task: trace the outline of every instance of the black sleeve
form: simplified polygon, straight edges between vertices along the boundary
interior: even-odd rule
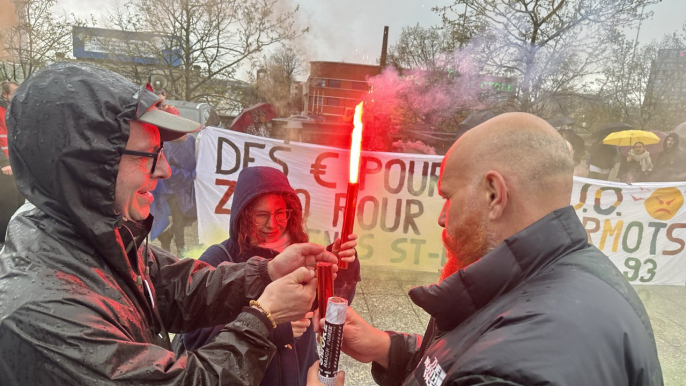
[[[0,377],[3,385],[43,385],[53,384],[76,385],[124,385],[192,386],[211,385],[256,385],[261,382],[276,348],[267,338],[272,327],[265,324],[264,316],[258,311],[251,308],[244,309],[234,321],[224,326],[216,337],[205,346],[195,351],[187,351],[180,356],[157,345],[138,341],[117,321],[122,315],[117,314],[118,309],[110,308],[106,298],[96,297],[89,293],[63,300],[29,303],[8,316],[0,326],[0,347],[11,347],[13,355],[0,356]],[[124,309],[123,313],[130,316],[130,312]],[[40,368],[51,371],[35,371]]]
[[[410,375],[415,368],[419,360],[422,338],[420,335],[408,334],[403,334],[392,332],[386,332],[390,335],[391,343],[389,350],[389,365],[387,370],[374,361],[372,365],[372,375],[377,384],[384,386],[397,386],[402,385],[406,377]]]
[[[153,281],[159,312],[168,330],[175,333],[186,332],[228,323],[236,318],[241,313],[244,306],[248,306],[249,300],[257,299],[271,281],[267,268],[267,260],[260,258],[252,258],[245,263],[224,263],[213,269],[206,263],[190,259],[179,260],[167,252],[156,247],[152,247],[154,261],[151,267],[150,276]]]

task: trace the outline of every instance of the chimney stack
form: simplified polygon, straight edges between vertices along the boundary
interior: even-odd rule
[[[388,37],[389,27],[385,25],[384,30],[383,37],[382,50],[380,60],[380,65],[382,68],[386,66],[387,56]]]

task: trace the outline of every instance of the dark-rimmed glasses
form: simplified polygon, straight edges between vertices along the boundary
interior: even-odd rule
[[[143,152],[124,149],[123,154],[135,156],[152,158],[153,161],[150,173],[151,175],[155,172],[157,164],[163,153],[163,146],[158,147],[153,153],[148,152]]]
[[[286,223],[290,217],[292,209],[287,209],[285,210],[280,210],[274,213],[262,212],[255,212],[253,219],[254,223],[259,226],[264,225],[269,221],[271,216],[274,216],[275,220],[279,223]]]

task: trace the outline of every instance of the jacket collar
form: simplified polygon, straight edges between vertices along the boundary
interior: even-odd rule
[[[569,206],[552,212],[525,229],[507,239],[497,247],[476,262],[446,278],[442,283],[423,287],[414,287],[408,294],[414,302],[435,318],[439,328],[444,331],[452,330],[470,316],[499,296],[509,291],[541,270],[569,253],[587,246],[587,235],[573,208]]]
[[[136,275],[140,275],[141,262],[138,261],[139,257],[138,252],[142,253],[144,261],[141,263],[146,264],[149,257],[148,253],[142,249],[152,226],[153,216],[149,215],[145,220],[139,222],[129,221],[122,221],[119,225],[117,229],[119,233],[124,253],[129,259],[118,259],[114,261],[108,261],[117,271],[124,272],[132,272]]]

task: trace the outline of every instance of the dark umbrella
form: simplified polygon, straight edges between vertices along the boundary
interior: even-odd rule
[[[489,110],[484,110],[482,111],[476,111],[469,114],[458,126],[457,135],[457,139],[467,131],[479,125],[496,116],[496,114]]]
[[[570,129],[566,129],[564,130],[560,130],[561,133],[564,134],[565,138],[572,146],[574,150],[574,156],[575,160],[580,160],[584,156],[585,152],[585,142],[582,137],[581,137],[572,130]]]
[[[259,103],[244,109],[234,120],[228,129],[241,132],[245,132],[249,126],[257,124],[265,124],[269,121],[277,116],[276,109],[271,104],[265,103]]]
[[[546,120],[549,124],[555,128],[560,128],[558,127],[569,125],[573,125],[575,122],[575,120],[569,117],[558,117],[554,118],[546,119]]]
[[[600,127],[600,128],[593,133],[593,139],[603,139],[612,133],[625,130],[635,130],[634,127],[626,123],[618,122],[610,123]]]

